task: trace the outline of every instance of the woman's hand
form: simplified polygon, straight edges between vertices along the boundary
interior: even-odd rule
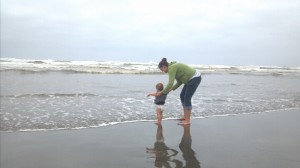
[[[157,92],[156,95],[156,97],[158,97],[162,95],[162,93],[161,92]]]

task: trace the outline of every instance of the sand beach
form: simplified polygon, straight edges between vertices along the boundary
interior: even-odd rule
[[[203,119],[193,119],[191,125],[186,127],[178,125],[176,120],[164,120],[162,126],[155,125],[154,122],[144,122],[128,123],[97,128],[91,128],[76,130],[47,131],[27,132],[1,132],[1,168],[54,168],[52,167],[77,168],[81,167],[90,168],[116,168],[121,167],[125,168],[176,167],[229,168],[279,168],[283,167],[296,168],[300,167],[300,124],[298,120],[300,117],[300,112],[298,108],[293,110],[286,110],[252,114],[242,114],[234,116],[202,118]]]

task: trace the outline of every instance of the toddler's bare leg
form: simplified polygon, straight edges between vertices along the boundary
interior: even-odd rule
[[[156,110],[157,116],[157,120],[156,124],[160,125],[162,120],[162,110],[161,109],[157,107]]]

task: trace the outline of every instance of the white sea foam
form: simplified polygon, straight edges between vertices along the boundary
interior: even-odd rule
[[[156,119],[155,106],[153,102],[153,97],[146,97],[148,91],[152,91],[157,81],[162,82],[167,80],[167,76],[161,75],[102,75],[80,74],[50,73],[27,73],[25,74],[14,71],[1,71],[1,95],[0,125],[1,131],[35,131],[80,129],[87,128],[102,127],[131,122],[153,121]],[[204,76],[199,88],[193,97],[193,117],[196,118],[227,116],[257,112],[266,112],[272,110],[295,108],[300,108],[300,89],[298,84],[300,80],[299,76],[273,76],[216,74]],[[181,103],[179,97],[181,88],[169,94],[165,105],[164,118],[171,119],[182,117]]]
[[[81,127],[67,128],[61,128],[43,129],[21,129],[17,131],[20,132],[30,132],[47,131],[52,131],[71,130],[78,130],[92,128],[97,128],[111,126],[122,124],[134,123],[143,122],[153,122],[157,120],[153,120],[149,119],[150,120],[131,120],[116,122],[112,122],[104,123],[94,126]],[[219,117],[229,117],[233,116],[250,115],[257,114],[270,113],[279,111],[298,110],[300,109],[298,108],[283,108],[285,109],[280,109],[272,110],[257,112],[241,113],[233,114],[215,115],[206,116],[196,117],[191,118],[193,119],[203,119]],[[179,118],[166,118],[162,120],[164,121],[171,120],[176,120]],[[15,132],[13,131],[0,131],[1,132]]]
[[[116,74],[147,74],[160,73],[156,62],[147,62],[143,63],[133,62],[127,62],[105,61],[69,61],[47,60],[30,60],[10,58],[0,58],[1,64],[0,70],[3,71],[11,70],[20,71],[43,72],[48,71],[64,71],[86,73]],[[202,71],[202,73],[239,73],[243,74],[247,73],[254,74],[269,74],[273,75],[296,74],[300,75],[300,67],[290,67],[268,66],[239,66],[217,65],[205,65],[191,64],[191,66]]]

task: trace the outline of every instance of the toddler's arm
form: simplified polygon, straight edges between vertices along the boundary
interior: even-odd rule
[[[150,93],[147,95],[148,97],[151,96],[158,96],[157,93],[158,92],[153,92],[155,93]]]

